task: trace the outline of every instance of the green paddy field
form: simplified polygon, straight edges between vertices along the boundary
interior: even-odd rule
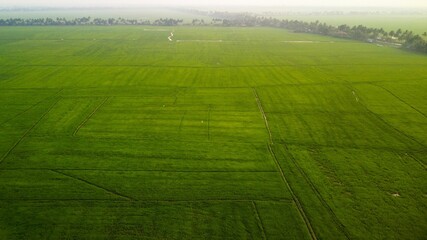
[[[0,239],[425,239],[427,235],[427,56],[388,47],[267,28],[163,27],[0,27]],[[173,30],[173,43],[167,38]]]

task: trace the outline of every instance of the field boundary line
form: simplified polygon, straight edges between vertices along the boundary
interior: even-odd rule
[[[281,176],[282,181],[284,182],[291,195],[293,200],[296,204],[298,211],[306,226],[309,232],[311,237],[313,240],[317,240],[317,237],[313,229],[309,219],[306,214],[302,206],[302,205],[296,195],[289,183],[271,146],[273,145],[273,141],[272,134],[270,130],[267,118],[260,99],[255,88],[252,88],[260,113],[261,113],[264,120],[265,126],[268,132],[269,136],[269,143],[267,144],[269,152],[272,157],[275,164]]]
[[[76,136],[80,129],[88,122],[90,118],[92,118],[99,109],[111,98],[109,97],[107,97],[90,113],[76,129],[73,133],[73,136]]]
[[[269,135],[269,141],[273,146],[273,139],[272,135],[268,122],[267,117],[264,110],[257,92],[255,88],[252,88],[259,110],[261,113],[264,120],[264,123]]]
[[[257,222],[257,224],[260,229],[262,233],[263,239],[265,240],[267,239],[265,231],[264,225],[262,221],[257,207],[255,201],[251,201],[252,205],[255,215]]]
[[[288,180],[283,172],[282,168],[270,144],[268,144],[268,149],[274,161],[275,162],[283,181],[287,187],[292,196],[292,200],[293,199],[302,218],[307,228],[310,233],[312,239],[317,240],[316,234],[313,229],[311,225],[310,221],[305,213],[304,208],[303,208],[301,203],[297,197],[294,191],[288,181]]]
[[[206,199],[184,200],[164,200],[160,199],[154,200],[138,200],[136,199],[131,202],[140,203],[145,203],[143,202],[152,203],[198,203],[209,202],[222,203],[220,202],[229,203],[250,203],[254,201],[261,202],[278,202],[283,203],[294,204],[293,200],[291,199],[266,200],[260,199],[254,199],[250,200],[244,199]],[[0,199],[0,201],[20,201],[24,202],[39,201],[44,201],[48,202],[53,201],[67,201],[69,202],[74,201],[78,202],[82,201],[115,202],[129,202],[129,200],[124,198],[110,199],[75,199],[71,198],[57,199],[42,199],[38,198],[34,199],[24,199]]]
[[[9,119],[1,123],[0,122],[0,126],[1,126],[12,120],[14,120],[16,118],[29,111],[43,102],[50,98],[53,98],[63,91],[65,89],[60,89],[60,90],[52,95],[49,96],[44,98],[38,102],[32,105],[28,108],[21,112],[15,115]]]
[[[310,148],[314,147],[319,148],[337,148],[341,149],[358,150],[372,150],[379,151],[396,152],[405,153],[409,151],[412,152],[423,153],[427,153],[427,149],[403,149],[405,148],[398,149],[395,147],[375,147],[366,145],[362,145],[356,146],[350,144],[344,145],[334,145],[318,144],[299,142],[286,142],[282,140],[281,140],[277,142],[279,143],[277,144],[283,144],[289,146],[296,146],[304,148]]]
[[[277,170],[262,171],[258,170],[251,170],[245,171],[233,170],[229,171],[213,170],[211,171],[207,170],[203,170],[199,171],[195,170],[180,170],[176,171],[170,170],[147,170],[139,169],[141,170],[117,169],[110,169],[88,168],[34,168],[7,168],[5,169],[1,169],[0,171],[16,171],[20,170],[29,171],[44,171],[48,170],[65,171],[79,171],[83,172],[85,171],[108,172],[154,172],[163,173],[161,172],[168,173],[277,173]]]
[[[306,226],[310,234],[312,239],[317,240],[317,237],[312,227],[309,219],[306,214],[302,205],[294,192],[287,179],[281,167],[273,150],[270,144],[268,144],[268,146],[271,156],[272,156],[281,176],[283,181],[287,187],[290,192],[293,199],[296,204],[299,213],[305,223]]]
[[[82,178],[78,177],[56,170],[51,169],[50,171],[54,172],[56,173],[79,181],[103,190],[108,192],[114,195],[133,201],[136,200],[131,197],[124,195],[113,190],[111,190],[99,185],[86,180]]]
[[[41,122],[44,118],[56,105],[61,99],[61,97],[59,97],[42,115],[29,129],[27,129],[18,141],[6,152],[0,160],[0,164],[3,163],[3,162],[9,155],[22,141],[37,125]]]
[[[289,153],[291,161],[292,161],[304,178],[306,182],[310,185],[311,189],[315,192],[315,194],[322,204],[332,216],[332,217],[334,221],[335,222],[346,237],[347,239],[351,239],[349,233],[346,228],[339,219],[336,215],[335,213],[323,197],[320,192],[310,178],[297,162],[296,160],[290,151],[286,144],[283,144],[288,153]]]
[[[410,153],[406,153],[407,157],[408,156],[414,160],[419,164],[420,164],[421,167],[424,168],[425,171],[427,168],[425,164],[420,160],[412,154]]]
[[[369,109],[362,99],[362,97],[360,97],[360,99],[358,102],[362,107],[368,111],[368,113],[376,119],[383,123],[383,124],[389,128],[393,129],[396,132],[406,137],[419,145],[423,147],[427,147],[422,143],[417,140],[417,139],[401,130],[395,127],[389,123],[385,120],[378,114]],[[346,87],[352,91],[356,93],[356,88],[355,90],[349,82]]]
[[[411,108],[422,115],[427,118],[427,115],[411,105],[391,91],[383,86],[376,84],[372,83],[370,84],[378,87],[384,90],[393,96],[397,99]]]
[[[208,66],[204,66],[200,65],[196,66],[186,65],[165,65],[143,64],[104,64],[90,65],[93,67],[98,67],[102,68],[111,67],[140,67],[163,68],[179,68],[200,69],[204,68],[209,69],[240,68],[275,67],[289,67],[308,66],[306,67],[315,66],[422,66],[426,65],[421,63],[417,64],[410,64],[388,63],[377,63],[379,64],[361,63],[354,64],[346,63],[325,63],[323,64],[258,64],[236,65]],[[24,67],[85,67],[88,65],[78,64],[9,64],[3,66],[10,67],[17,67],[15,66]],[[120,56],[119,54],[115,56]]]

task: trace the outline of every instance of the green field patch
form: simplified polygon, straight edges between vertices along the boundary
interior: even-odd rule
[[[127,140],[91,138],[68,138],[64,137],[52,138],[29,137],[18,146],[3,163],[5,168],[77,169],[122,170],[145,170],[184,171],[276,171],[276,170],[265,143],[253,143],[249,144],[220,142],[216,143],[212,142],[206,143],[170,141],[159,141]]]
[[[273,137],[279,141],[285,142],[291,144],[332,146],[343,147],[380,147],[392,147],[396,149],[407,149],[418,148],[418,146],[410,142],[398,133],[386,124],[375,118],[371,114],[335,113],[304,113],[302,114],[269,114],[270,122],[270,126],[273,132]]]
[[[32,133],[32,135],[51,135],[49,136],[58,135],[68,135],[70,136],[81,127],[81,125],[85,123],[86,118],[90,117],[91,113],[96,110],[96,106],[100,104],[101,99],[77,98],[61,98],[52,110],[46,115],[42,121]]]
[[[262,232],[258,225],[251,202],[196,202],[170,203],[89,201],[58,201],[54,202],[48,201],[32,201],[30,202],[2,202],[0,209],[1,236],[9,239],[20,238],[32,238],[36,236],[40,238],[67,238],[114,239],[133,239],[137,238],[152,239],[251,239],[262,239]]]
[[[262,222],[265,229],[265,232],[267,239],[311,239],[309,233],[301,216],[300,216],[296,207],[293,203],[279,202],[255,202],[257,208]]]
[[[426,207],[423,190],[425,186],[424,178],[425,170],[420,164],[408,155],[384,151],[362,149],[308,148],[290,147],[289,149],[297,165],[303,170],[322,198],[330,207],[351,235],[360,238],[366,237],[366,232],[375,236],[387,236],[391,238],[398,236],[405,238],[405,236],[422,236],[424,223],[421,216],[425,214]]]
[[[0,170],[0,200],[51,200],[60,199],[64,200],[71,199],[77,200],[92,199],[120,199],[120,197],[94,185],[91,185],[79,180],[71,178],[62,174],[47,170]]]
[[[426,115],[418,109],[411,105],[414,100],[405,100],[386,88],[380,86],[366,85],[358,85],[356,88],[363,104],[379,118],[404,137],[408,138],[422,148],[425,148],[427,141],[427,132],[426,128],[427,124],[427,115]]]
[[[335,84],[326,86],[321,83],[314,85],[300,85],[277,87],[266,87],[256,88],[259,94],[265,111],[267,114],[272,113],[292,114],[305,113],[335,113],[339,114],[354,113],[362,113],[366,111],[358,102],[352,90],[347,86],[343,84]]]
[[[55,93],[55,90],[39,90],[41,91],[31,89],[27,90],[23,89],[16,90],[6,89],[0,89],[0,110],[2,113],[0,116],[0,126],[4,126],[4,125],[17,120],[27,112]]]
[[[277,172],[234,172],[230,173],[224,172],[156,172],[125,171],[60,170],[66,174],[96,184],[134,199],[141,200],[249,200],[271,200],[290,199],[289,193],[284,186]]]
[[[170,140],[181,140],[216,141],[251,141],[265,142],[266,134],[261,116],[256,108],[255,101],[251,92],[246,89],[232,91],[219,89],[215,90],[182,90],[182,92],[178,89],[175,97],[176,101],[172,104],[159,101],[148,101],[144,98],[114,98],[101,108],[93,116],[79,131],[79,136],[124,137],[147,139]],[[235,111],[238,105],[243,111]]]
[[[421,114],[427,115],[427,100],[424,96],[424,94],[427,90],[427,85],[426,87],[424,83],[425,79],[424,80],[407,82],[401,82],[393,83],[391,82],[378,84],[386,91],[393,95],[402,102],[416,111]]]
[[[0,239],[86,238],[91,239],[303,239],[309,237],[308,231],[318,239],[421,239],[425,236],[426,196],[426,112],[425,81],[427,61],[425,56],[390,47],[268,28],[163,27],[125,26],[96,26],[40,27],[0,27],[0,199]],[[173,29],[175,39],[183,42],[170,42],[167,37]]]

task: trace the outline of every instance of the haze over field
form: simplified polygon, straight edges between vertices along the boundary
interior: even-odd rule
[[[119,1],[115,0],[63,0],[59,1],[43,0],[0,0],[0,6],[60,6],[64,7],[91,6],[116,6],[145,5],[198,5],[221,6],[245,6],[252,5],[275,6],[279,5],[286,6],[333,6],[350,7],[348,6],[357,7],[377,6],[392,7],[427,7],[427,1],[421,0],[397,0],[393,1],[385,0],[378,0],[374,1],[368,0],[361,0],[357,1],[353,0],[348,1],[336,0],[325,0],[321,1],[315,0],[307,0],[303,1],[293,0],[262,0],[264,1],[256,0],[235,0],[231,1],[227,0],[190,0],[186,1],[180,0],[130,0]]]

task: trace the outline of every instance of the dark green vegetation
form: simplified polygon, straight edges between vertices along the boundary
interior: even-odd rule
[[[258,28],[161,28],[119,27],[0,27],[0,239],[191,239],[424,239],[427,233],[426,169],[427,137],[427,57],[391,48],[315,35],[290,33],[280,29]],[[174,43],[166,39],[174,29]]]

